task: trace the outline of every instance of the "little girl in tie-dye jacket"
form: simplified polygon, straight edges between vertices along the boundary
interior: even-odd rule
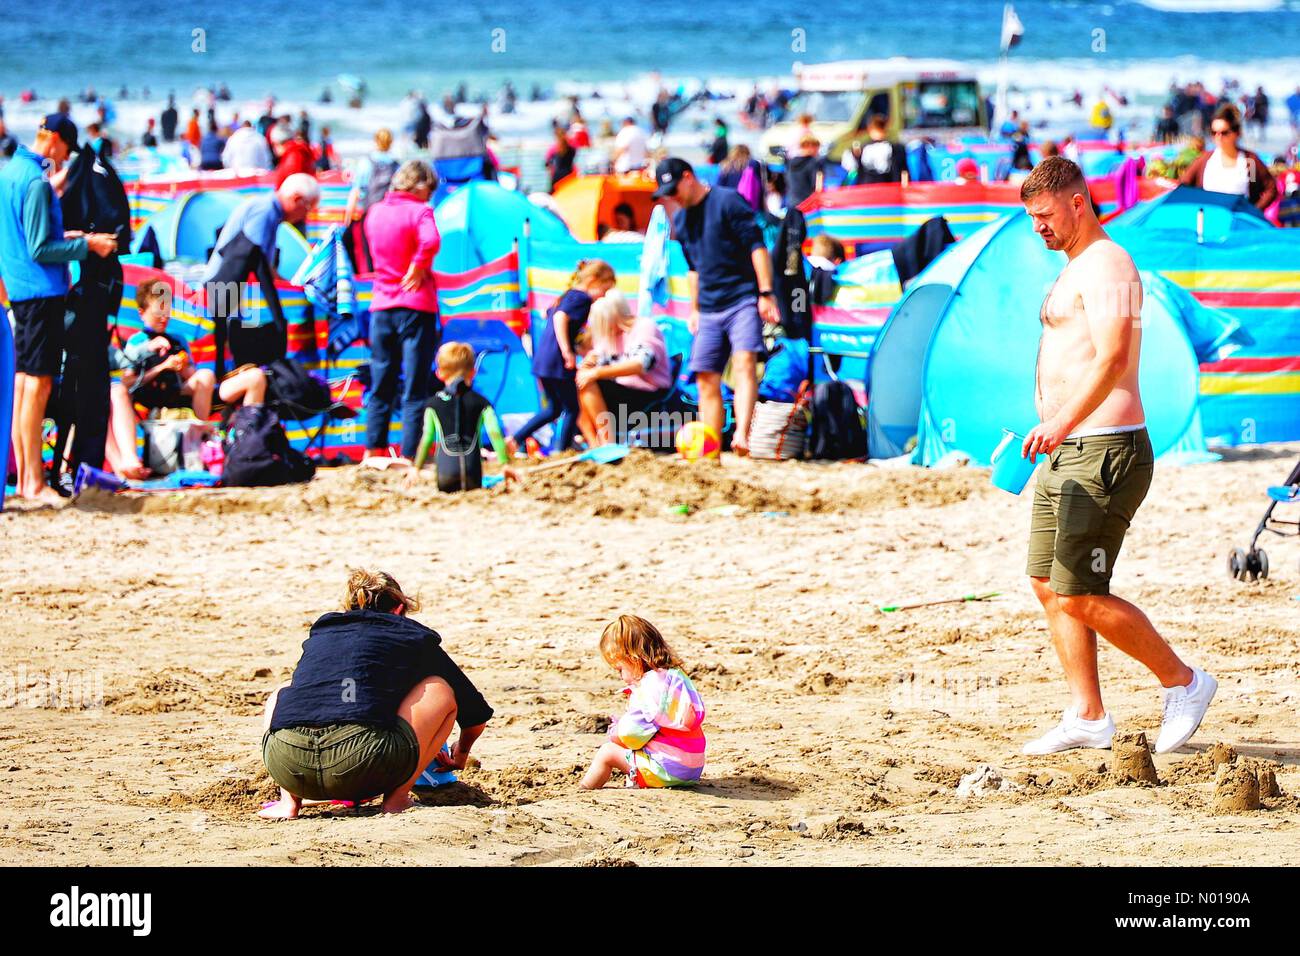
[[[615,768],[627,775],[627,786],[654,787],[689,785],[699,780],[704,766],[706,741],[702,728],[706,710],[696,689],[657,629],[645,619],[625,614],[606,627],[599,642],[602,655],[628,685],[624,692],[628,695],[628,711],[611,725],[608,742],[602,745],[581,784],[585,790],[603,787]]]

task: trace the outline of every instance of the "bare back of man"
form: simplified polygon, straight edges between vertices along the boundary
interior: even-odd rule
[[[1039,423],[1026,437],[1022,451],[1026,456],[1044,455],[1034,494],[1027,569],[1035,595],[1041,601],[1072,698],[1058,726],[1025,746],[1025,753],[1044,754],[1079,747],[1109,748],[1116,726],[1102,703],[1097,666],[1097,635],[1151,669],[1165,689],[1164,717],[1155,749],[1163,753],[1181,746],[1195,733],[1217,687],[1213,677],[1184,663],[1136,606],[1110,593],[1110,578],[1128,527],[1149,488],[1155,465],[1139,389],[1142,287],[1132,259],[1101,229],[1078,166],[1055,156],[1039,164],[1022,187],[1021,198],[1046,248],[1066,252],[1068,261],[1040,308],[1042,328],[1036,374]]]

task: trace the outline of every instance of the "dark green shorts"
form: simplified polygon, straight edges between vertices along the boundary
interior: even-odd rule
[[[390,793],[414,776],[419,762],[420,748],[413,728],[399,716],[391,729],[355,724],[286,728],[267,733],[263,739],[263,760],[272,779],[284,789],[301,798],[312,800],[362,800]]]
[[[1048,578],[1051,590],[1062,595],[1108,595],[1111,575],[1130,522],[1146,495],[1153,477],[1154,455],[1146,429],[1133,432],[1069,439],[1056,449],[1038,468],[1033,503],[1027,572],[1031,577]]]

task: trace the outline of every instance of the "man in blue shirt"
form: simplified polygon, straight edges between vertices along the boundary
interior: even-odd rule
[[[301,173],[290,175],[274,193],[252,196],[235,208],[220,233],[203,278],[208,310],[214,321],[215,371],[219,382],[224,375],[227,334],[235,367],[248,362],[261,365],[283,357],[287,346],[287,329],[275,286],[277,229],[283,221],[301,222],[319,199],[319,186],[312,176]],[[241,312],[245,285],[250,274],[255,274],[273,320],[268,324]],[[231,319],[241,320],[228,326]]]
[[[42,470],[42,426],[55,374],[59,373],[62,360],[66,298],[69,287],[67,262],[84,259],[91,253],[104,258],[116,252],[116,238],[109,234],[64,232],[62,212],[46,173],[47,167],[59,171],[77,145],[77,128],[64,113],[47,115],[31,149],[19,145],[12,159],[0,171],[0,277],[7,291],[14,320],[16,370],[13,400],[13,435],[17,493],[22,497],[50,504],[59,503],[59,495],[45,482]]]
[[[682,208],[673,216],[674,234],[682,246],[690,270],[688,278],[691,302],[689,329],[694,337],[689,367],[696,377],[701,420],[722,436],[724,413],[721,391],[722,374],[731,358],[736,429],[731,440],[732,451],[741,456],[748,454],[750,426],[757,395],[756,363],[758,354],[765,352],[762,336],[763,324],[780,322],[772,287],[772,265],[752,208],[735,190],[701,184],[688,162],[672,156],[657,166],[655,198],[672,197]]]

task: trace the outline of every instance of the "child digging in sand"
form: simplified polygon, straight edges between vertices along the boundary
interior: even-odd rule
[[[607,663],[617,669],[629,696],[628,711],[610,727],[609,740],[602,745],[580,785],[584,789],[603,788],[615,768],[627,775],[627,786],[647,788],[689,785],[699,781],[704,767],[706,741],[702,726],[706,711],[698,692],[658,630],[649,622],[634,615],[623,615],[605,627],[600,640],[600,650]]]

